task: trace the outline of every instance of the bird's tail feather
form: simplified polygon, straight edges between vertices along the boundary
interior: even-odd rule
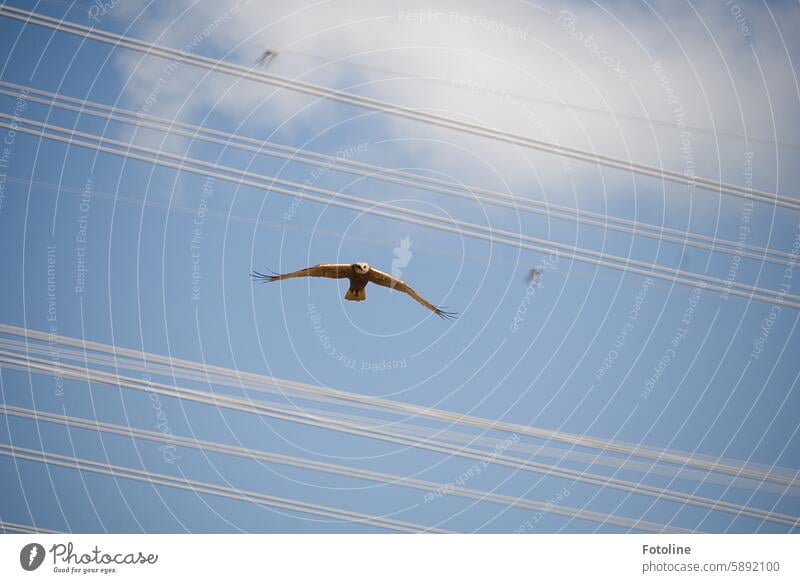
[[[351,287],[343,298],[350,301],[362,301],[366,300],[366,292],[365,287],[357,290]]]

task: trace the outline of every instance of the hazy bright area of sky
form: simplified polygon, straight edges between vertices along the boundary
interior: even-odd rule
[[[798,468],[797,311],[597,267],[564,258],[550,262],[535,293],[523,281],[530,268],[545,263],[545,255],[197,176],[17,134],[13,141],[0,214],[0,268],[5,277],[0,322],[124,346],[495,419],[651,446]],[[50,2],[9,4],[251,67],[265,50],[277,51],[266,71],[556,143],[789,196],[797,196],[800,93],[796,76],[800,14],[796,3],[648,2],[315,2]],[[746,243],[790,251],[800,228],[799,213],[661,181],[348,106],[185,65],[166,71],[164,60],[0,18],[4,80],[252,137],[616,216],[737,241],[746,217]],[[730,273],[733,258],[541,216],[244,153],[28,103],[24,116],[265,174],[523,234],[724,278]],[[367,531],[265,509],[1,458],[0,515],[5,520],[78,530]],[[512,532],[531,517],[528,511],[448,497],[426,504],[418,491],[185,450],[178,468],[189,477],[462,531]],[[172,432],[448,483],[474,462],[166,399],[162,404]],[[470,481],[469,487],[546,501],[568,486],[568,505],[709,531],[785,531],[784,527],[687,506],[491,467]],[[150,428],[157,422],[149,396],[70,380],[58,396],[51,378],[3,369],[2,396],[6,403]],[[155,444],[11,419],[1,423],[3,441],[175,474]],[[407,297],[370,285],[365,303],[344,302],[344,282],[300,280],[253,286],[249,270],[287,271],[317,263],[357,261],[399,274],[431,302],[461,313],[457,322],[441,321]],[[673,488],[798,515],[797,498],[722,489],[712,484],[675,483]],[[784,268],[741,258],[735,280],[776,290],[785,281]],[[617,531],[616,527],[546,515],[535,526],[542,531]],[[48,248],[56,257],[55,322],[48,321]],[[630,116],[688,126],[683,129],[631,120]],[[754,352],[767,322],[770,330],[762,352]],[[15,99],[0,97],[2,112],[13,112]],[[666,485],[670,480],[647,474],[644,483]],[[748,141],[695,130],[748,135]],[[88,207],[80,199],[91,180]]]

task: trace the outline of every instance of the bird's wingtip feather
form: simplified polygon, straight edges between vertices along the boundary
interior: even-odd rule
[[[437,308],[436,315],[443,319],[448,320],[457,320],[459,315],[457,312],[453,312],[447,311],[441,308]]]
[[[268,271],[274,275],[269,275],[253,270],[250,275],[252,279],[259,281],[263,283],[274,281],[280,275],[268,269]]]

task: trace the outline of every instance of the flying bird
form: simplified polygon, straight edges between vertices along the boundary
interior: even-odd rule
[[[543,272],[541,268],[535,267],[531,268],[526,279],[528,283],[534,283],[538,281],[541,276]]]
[[[265,67],[277,56],[276,52],[269,50],[265,50],[256,62],[256,66]]]
[[[285,274],[279,274],[272,272],[272,275],[266,275],[255,271],[250,275],[256,280],[265,283],[300,277],[321,277],[339,279],[349,279],[350,286],[343,299],[350,301],[366,301],[366,285],[371,282],[381,286],[396,290],[408,295],[443,319],[456,319],[457,313],[445,311],[427,301],[403,281],[379,270],[372,268],[366,261],[350,264],[321,264]]]

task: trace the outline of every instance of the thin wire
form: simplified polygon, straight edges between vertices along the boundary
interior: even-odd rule
[[[107,120],[111,120],[258,154],[402,185],[521,211],[539,214],[544,216],[657,240],[764,261],[793,268],[791,253],[687,232],[664,226],[659,226],[527,198],[492,190],[352,160],[339,156],[334,156],[259,140],[218,130],[107,105],[85,99],[78,99],[10,82],[0,82],[0,94],[14,97],[21,91],[26,91],[26,100]]]
[[[627,120],[676,129],[687,129],[693,132],[748,142],[775,145],[792,149],[800,149],[800,145],[770,138],[755,137],[730,131],[723,131],[692,125],[680,126],[674,122],[629,114],[618,113],[610,110],[572,104],[561,101],[531,96],[500,90],[473,83],[463,83],[439,77],[420,76],[355,61],[349,60],[350,56],[333,59],[313,53],[285,48],[266,51],[271,54],[266,64],[283,54],[312,59],[327,65],[345,66],[390,75],[393,81],[397,80],[422,81],[462,90],[469,89],[493,95],[505,96],[522,101],[538,103],[563,109],[581,111],[619,119]],[[68,2],[61,0],[40,0],[40,1],[72,8],[80,7],[85,9],[90,7],[74,2]],[[250,47],[264,51],[264,46],[253,42],[241,42],[238,47]],[[260,59],[256,64],[263,67]],[[138,22],[146,22],[143,18]]]
[[[616,468],[648,474],[657,474],[689,480],[720,484],[725,486],[795,496],[800,494],[796,488],[745,477],[729,476],[708,469],[701,471],[667,465],[658,465],[659,459],[649,463],[613,456],[603,456],[575,451],[550,448],[540,444],[530,444],[517,441],[511,446],[503,438],[457,432],[447,429],[409,424],[403,420],[378,421],[380,427],[390,426],[406,435],[429,439],[435,438],[462,445],[476,445],[491,450],[498,447],[537,456]],[[253,385],[245,386],[234,379],[218,375],[205,374],[177,367],[169,367],[145,361],[134,361],[126,357],[98,355],[62,347],[58,349],[58,359],[98,365],[191,381],[257,391],[272,395],[286,396],[294,391],[287,388],[274,386],[262,387]],[[53,357],[53,347],[14,340],[0,339],[0,348],[16,349],[26,354],[35,354]],[[374,426],[375,419],[358,415],[347,414],[339,412],[336,417],[365,426]],[[328,404],[338,403],[334,398],[303,394],[296,397]],[[376,412],[397,414],[376,405],[367,405],[360,403],[348,403],[348,406],[355,406]],[[319,415],[329,414],[330,410],[301,407],[306,412]]]
[[[247,79],[261,82],[310,95],[463,132],[529,148],[573,158],[706,190],[759,201],[800,211],[800,201],[792,197],[753,189],[695,176],[686,176],[682,173],[560,145],[485,126],[464,122],[399,105],[260,71],[143,41],[123,35],[119,35],[68,22],[2,4],[0,8],[0,15],[28,24],[32,24],[108,44],[141,52],[149,56],[156,56]]]
[[[8,445],[0,443],[0,455],[10,457],[110,476],[191,491],[196,494],[208,494],[270,507],[294,511],[338,520],[351,523],[361,523],[398,532],[416,533],[423,532],[446,533],[445,530],[417,525],[412,523],[368,515],[356,512],[238,489],[121,466],[101,463],[86,459]]]
[[[597,465],[648,474],[657,474],[674,478],[718,484],[723,486],[793,496],[800,495],[798,488],[705,470],[698,470],[659,464],[659,459],[648,462],[614,456],[601,456],[568,449],[561,449],[517,441],[510,444],[508,439],[455,431],[445,428],[410,424],[403,419],[378,421],[374,418],[337,412],[337,417],[368,427],[391,427],[405,435],[422,439],[435,439],[461,445],[476,445],[490,451],[497,448],[558,460]],[[269,395],[276,395],[289,398],[292,405],[315,415],[325,415],[332,411],[297,405],[293,399],[307,399],[329,405],[342,405],[333,398],[304,394],[296,394],[289,388],[245,386],[228,378],[150,363],[142,363],[125,358],[91,354],[63,347],[58,349],[58,359],[98,365],[184,380],[203,382],[209,385],[233,387],[247,391],[252,389]],[[0,348],[16,349],[25,354],[53,357],[53,347],[23,342],[19,340],[0,340]],[[377,406],[347,402],[347,406],[359,408],[382,414],[396,413]]]
[[[57,423],[68,427],[99,431],[133,438],[159,442],[166,442],[174,445],[294,467],[329,473],[396,486],[407,487],[430,492],[444,492],[451,495],[540,512],[547,512],[595,522],[612,524],[620,527],[649,532],[695,532],[690,530],[660,524],[604,514],[562,505],[553,510],[545,503],[461,487],[453,484],[444,484],[406,477],[272,453],[215,442],[188,438],[173,434],[168,436],[161,433],[64,415],[59,415],[18,407],[0,405],[0,413],[41,422]]]
[[[512,423],[485,419],[444,410],[431,408],[314,385],[231,369],[215,365],[160,355],[128,348],[59,335],[52,337],[48,333],[0,323],[0,333],[114,355],[115,358],[122,356],[159,364],[176,369],[183,368],[205,374],[212,374],[230,378],[239,383],[247,382],[265,388],[273,388],[279,391],[293,391],[306,397],[317,396],[377,407],[415,417],[423,417],[439,421],[460,424],[485,430],[500,431],[590,448],[658,461],[761,480],[796,488],[799,484],[795,476],[760,470],[752,465],[744,467],[732,460],[710,458],[629,444]]]
[[[273,52],[277,55],[286,54],[313,59],[328,65],[342,65],[389,75],[393,77],[390,81],[403,80],[426,82],[457,89],[478,91],[495,96],[542,104],[569,110],[581,111],[594,114],[675,129],[689,130],[694,133],[701,133],[714,136],[769,145],[775,145],[792,149],[800,149],[800,145],[770,138],[755,137],[729,131],[722,131],[704,127],[688,125],[681,126],[674,122],[629,114],[619,113],[605,109],[584,106],[496,89],[479,84],[467,82],[463,83],[439,77],[414,76],[407,73],[340,58],[335,60],[312,53],[288,49],[277,49]],[[254,43],[243,43],[248,46]]]
[[[358,426],[333,418],[288,411],[260,402],[256,403],[230,397],[156,383],[64,364],[55,365],[50,361],[0,351],[0,364],[53,374],[58,374],[64,377],[142,391],[284,420],[379,440],[477,460],[482,462],[520,469],[548,476],[568,479],[608,488],[711,509],[786,525],[794,529],[800,524],[800,518],[764,510],[746,507],[725,501],[712,499],[619,479],[562,468],[530,460],[522,460],[500,454],[488,456],[483,452],[468,448],[455,448],[428,440],[421,442],[395,432],[368,427]]]
[[[777,195],[776,196],[777,198]]]
[[[261,227],[277,228],[289,231],[308,233],[312,232],[316,235],[340,239],[344,234],[339,230],[316,228],[288,222],[224,212],[209,210],[205,213],[207,218],[220,219],[225,222],[246,224]],[[159,196],[149,196],[144,198],[125,195],[118,192],[112,192],[94,189],[91,197],[146,208],[156,209],[171,213],[180,213],[193,216],[197,211],[196,207],[184,206],[173,201],[163,202],[153,200]],[[77,188],[55,182],[36,180],[19,176],[9,175],[5,179],[10,183],[64,193],[80,195],[85,193],[84,187]],[[350,232],[347,236],[348,240],[386,247],[393,247],[397,244],[377,236],[355,235]],[[462,256],[452,251],[420,242],[415,248],[437,256],[462,258]],[[518,268],[520,263],[495,257],[494,264]],[[483,263],[480,258],[464,255],[465,259],[478,263]],[[572,273],[573,278],[590,278],[590,274]],[[593,276],[598,281],[608,281],[608,278]]]
[[[0,521],[0,531],[11,532],[25,534],[57,534],[61,531],[52,530],[35,526],[4,521]]]
[[[623,258],[566,244],[559,243],[450,218],[446,219],[427,212],[403,208],[389,203],[372,201],[360,197],[301,184],[275,177],[262,175],[131,144],[108,138],[30,120],[14,120],[12,124],[0,122],[1,127],[68,144],[200,175],[209,176],[239,185],[244,185],[285,195],[402,221],[491,242],[543,253],[548,253],[582,262],[658,279],[672,283],[682,284],[788,308],[800,309],[800,296],[753,286],[704,274],[683,271],[629,258]],[[23,124],[52,129],[67,134],[63,136],[29,128]],[[90,136],[97,144],[75,139],[73,135]],[[121,144],[125,151],[110,148],[102,143]],[[10,115],[0,113],[0,119],[13,119]],[[148,152],[149,156],[134,153],[130,150]],[[278,185],[282,184],[298,190],[292,190]],[[193,164],[201,168],[195,168],[186,164]],[[180,162],[168,162],[170,158]],[[324,196],[309,193],[318,192]]]

